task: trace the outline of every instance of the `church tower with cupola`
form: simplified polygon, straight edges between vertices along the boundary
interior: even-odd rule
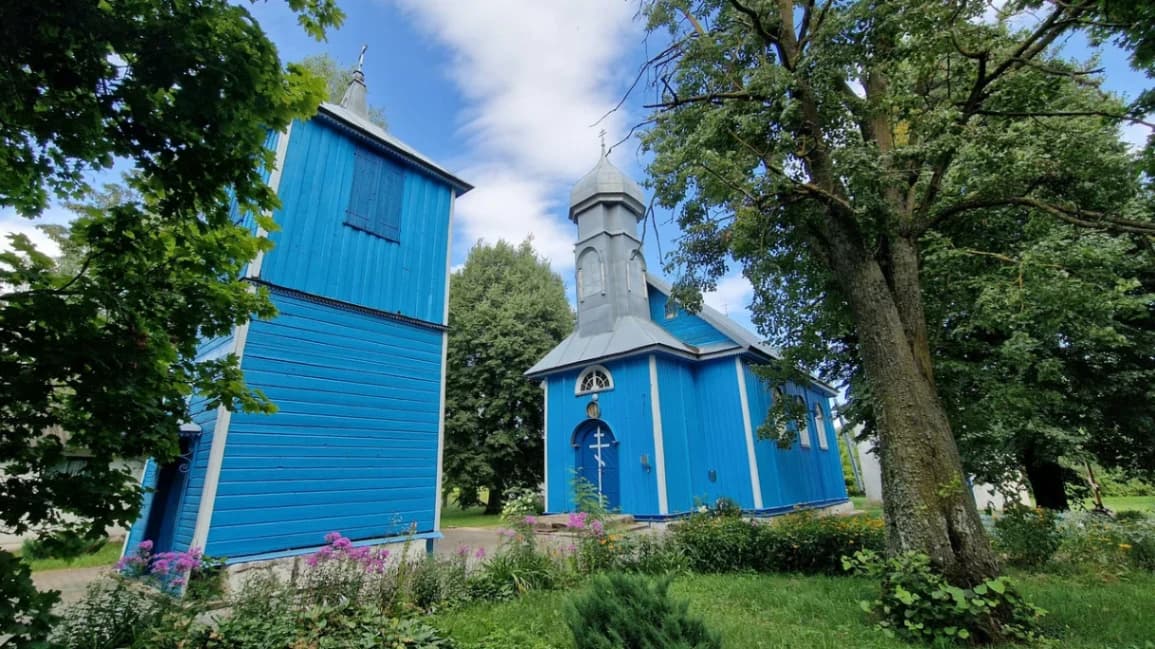
[[[571,194],[569,216],[578,228],[575,249],[577,324],[574,332],[525,373],[543,384],[545,403],[545,468],[546,508],[551,514],[575,509],[574,476],[595,488],[608,508],[652,520],[678,516],[723,497],[732,500],[750,513],[760,515],[843,504],[847,499],[830,411],[831,388],[816,380],[801,384],[765,385],[754,367],[778,361],[777,354],[754,335],[709,306],[696,313],[685,312],[670,296],[671,286],[646,271],[638,229],[647,206],[640,186],[607,160],[604,150],[594,169],[578,181]],[[807,412],[806,424],[797,428],[797,443],[787,450],[754,435],[774,400],[784,398],[802,402]]]

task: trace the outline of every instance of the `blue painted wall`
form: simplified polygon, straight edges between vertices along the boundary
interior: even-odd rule
[[[675,317],[667,319],[665,315],[665,310],[668,297],[651,285],[648,285],[651,320],[669,332],[681,341],[687,344],[697,346],[703,346],[713,343],[719,343],[732,342],[725,335],[697,315],[691,314],[679,308]]]
[[[686,361],[666,356],[658,356],[660,402],[661,406],[668,503],[670,513],[688,512],[697,504],[695,499],[707,498],[710,489],[707,473],[692,462],[692,457],[706,440],[701,430],[700,424],[698,387],[692,365]]]
[[[654,455],[652,411],[649,390],[649,366],[648,355],[603,364],[613,376],[614,389],[598,393],[601,418],[617,437],[620,474],[621,511],[633,513],[656,513],[658,509],[656,471],[644,472],[640,456],[647,455],[653,467]],[[572,480],[576,462],[576,452],[572,445],[572,433],[586,418],[586,407],[592,395],[575,396],[575,383],[580,370],[549,376],[549,396],[548,493],[547,512],[565,512],[574,510]]]
[[[443,332],[274,293],[278,318],[251,323],[242,366],[250,386],[260,389],[279,407],[276,415],[233,414],[206,551],[210,555],[235,557],[319,545],[326,533],[337,530],[356,540],[404,534],[414,522],[419,533],[434,529]]]
[[[399,162],[404,173],[399,242],[390,241],[344,224],[352,188],[355,152],[360,145],[319,118],[311,121],[293,123],[279,194],[284,206],[273,216],[281,229],[269,235],[275,246],[264,258],[261,273],[262,280],[314,294],[432,322],[443,323],[451,190],[446,184]],[[389,154],[376,150],[388,159]]]
[[[695,441],[691,458],[694,472],[708,476],[710,471],[716,472],[716,480],[705,482],[705,493],[697,494],[705,504],[712,504],[717,498],[726,497],[738,502],[744,509],[754,506],[737,374],[733,358],[721,358],[699,363],[695,369],[700,402],[703,406],[699,420],[699,433]]]

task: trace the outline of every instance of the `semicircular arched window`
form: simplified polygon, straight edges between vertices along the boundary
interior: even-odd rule
[[[575,394],[580,395],[594,393],[613,389],[613,384],[612,375],[604,366],[596,365],[585,369],[579,376],[575,388]]]
[[[816,403],[814,406],[814,413],[815,431],[818,437],[819,448],[822,450],[828,450],[829,448],[825,424],[825,416],[821,405]]]

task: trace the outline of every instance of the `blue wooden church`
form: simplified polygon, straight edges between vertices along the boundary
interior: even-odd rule
[[[578,228],[576,248],[577,329],[525,374],[542,381],[545,395],[546,509],[552,513],[574,511],[574,476],[580,476],[598,489],[610,507],[644,520],[659,520],[683,514],[725,496],[751,513],[768,515],[800,507],[823,507],[848,500],[829,403],[835,391],[819,382],[766,386],[752,368],[776,360],[775,352],[726,316],[706,306],[696,315],[682,310],[670,296],[670,286],[647,272],[636,225],[644,216],[644,197],[638,185],[614,166],[604,157],[572,190],[569,216]],[[809,416],[789,449],[755,435],[774,399],[793,399],[803,404]]]
[[[416,538],[438,538],[443,424],[450,222],[455,198],[472,187],[369,121],[363,75],[359,70],[340,104],[323,104],[314,119],[295,122],[284,132],[269,135],[276,162],[267,181],[283,204],[274,216],[281,229],[270,234],[276,248],[249,264],[247,279],[269,290],[279,316],[238,327],[231,336],[203,343],[202,358],[232,353],[238,355],[249,386],[262,390],[279,408],[275,415],[253,415],[206,408],[203,400],[192,400],[193,423],[182,432],[182,459],[168,466],[147,465],[143,485],[152,489],[125,545],[131,551],[141,539],[153,540],[156,551],[202,548],[207,555],[246,561],[306,553],[324,544],[325,533],[337,530],[357,542],[385,542],[416,531]]]

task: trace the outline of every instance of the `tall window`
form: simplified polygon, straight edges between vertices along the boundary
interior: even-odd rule
[[[811,448],[811,441],[808,423],[808,417],[806,405],[802,396],[794,396],[795,403],[800,409],[802,414],[802,418],[798,426],[801,448]]]
[[[579,375],[576,385],[575,394],[580,395],[599,392],[613,389],[613,383],[612,376],[606,368],[597,364],[586,369]]]
[[[596,250],[591,248],[584,251],[579,257],[577,270],[579,299],[583,299],[601,293],[604,289],[604,273],[600,256]]]
[[[376,153],[359,147],[355,153],[353,178],[349,202],[346,212],[345,225],[391,241],[400,242],[400,222],[403,187],[403,177],[400,168]]]
[[[818,440],[819,448],[827,451],[829,447],[825,425],[824,415],[821,404],[815,404],[814,409],[814,415],[815,427]]]

